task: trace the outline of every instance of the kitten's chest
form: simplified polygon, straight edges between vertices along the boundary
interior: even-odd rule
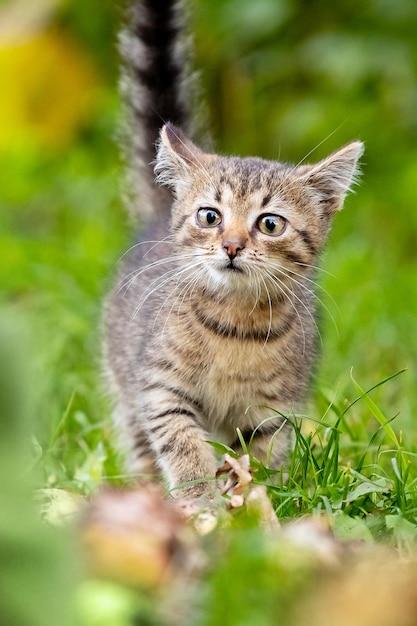
[[[189,389],[196,390],[210,420],[214,422],[241,420],[249,406],[264,403],[266,395],[272,395],[288,375],[288,364],[289,344],[292,340],[294,329],[285,315],[277,316],[271,321],[269,311],[266,320],[261,314],[256,318],[245,319],[245,315],[224,311],[216,316],[216,311],[207,307],[203,320],[201,309],[190,310],[180,318],[176,317],[176,323],[172,326],[169,344],[174,348],[176,355],[180,360],[178,364]]]
[[[292,383],[286,366],[277,352],[260,345],[246,345],[242,342],[226,344],[220,352],[213,347],[213,353],[207,352],[206,366],[199,379],[198,390],[199,396],[206,409],[205,415],[209,429],[213,432],[224,432],[232,440],[236,435],[236,428],[243,430],[255,428],[262,420],[274,415],[272,408],[285,413],[293,406],[280,396],[280,390]]]
[[[211,385],[224,387],[225,383],[246,384],[250,386],[270,374],[280,347],[286,343],[286,336],[291,326],[284,312],[276,312],[275,317],[260,311],[249,315],[243,310],[238,310],[234,307],[225,305],[221,308],[209,303],[194,301],[179,315],[175,315],[171,329],[171,341],[185,350],[186,357],[194,363],[197,369],[202,369],[207,380]]]

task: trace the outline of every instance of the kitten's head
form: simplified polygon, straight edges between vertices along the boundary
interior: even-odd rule
[[[326,240],[333,214],[342,208],[345,197],[357,175],[357,162],[363,151],[363,144],[357,141],[349,144],[315,165],[290,166],[282,163],[253,158],[223,157],[205,153],[193,144],[178,128],[168,124],[162,128],[155,170],[158,182],[171,186],[175,197],[172,216],[172,230],[175,242],[189,264],[201,269],[197,281],[206,283],[207,288],[260,292],[262,283],[268,293],[282,292],[282,283],[286,284],[288,276],[309,275]]]

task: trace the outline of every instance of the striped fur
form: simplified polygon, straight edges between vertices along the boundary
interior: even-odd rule
[[[135,211],[146,218],[145,232],[124,258],[116,284],[107,301],[105,313],[105,340],[108,381],[116,399],[116,413],[135,472],[161,472],[174,494],[196,496],[206,491],[216,471],[216,458],[207,440],[215,438],[238,448],[237,427],[253,445],[252,452],[264,462],[278,468],[289,449],[290,430],[283,417],[299,409],[306,398],[315,352],[315,270],[335,212],[340,209],[354,179],[363,144],[355,141],[316,165],[290,166],[257,158],[223,157],[203,152],[172,122],[162,127],[156,155],[154,143],[164,119],[186,127],[189,119],[184,91],[183,67],[171,50],[178,49],[178,5],[168,0],[146,1],[132,5],[130,35],[124,38],[124,56],[129,63],[131,120],[133,124],[137,183],[145,192]],[[159,189],[150,177],[149,162],[155,159]]]

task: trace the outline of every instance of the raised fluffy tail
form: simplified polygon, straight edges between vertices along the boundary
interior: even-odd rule
[[[189,61],[189,51],[184,39],[184,13],[183,2],[178,0],[133,0],[127,12],[127,24],[120,37],[120,49],[124,63],[121,88],[126,104],[126,116],[127,120],[126,137],[127,148],[126,155],[129,173],[129,205],[133,215],[147,218],[167,215],[172,199],[169,189],[156,186],[154,181],[153,164],[155,157],[155,147],[161,127],[168,121],[178,125],[187,132],[191,132],[191,93],[188,67]]]

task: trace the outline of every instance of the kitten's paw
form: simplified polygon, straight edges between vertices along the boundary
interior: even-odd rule
[[[196,515],[201,512],[204,507],[204,505],[201,498],[177,498],[172,501],[173,506],[179,513],[183,519],[187,520],[192,518]]]
[[[220,509],[224,507],[224,503],[223,498],[216,497],[213,495],[206,495],[195,498],[178,498],[172,501],[173,506],[182,518],[192,526],[198,535],[206,535],[215,529],[219,522]]]

